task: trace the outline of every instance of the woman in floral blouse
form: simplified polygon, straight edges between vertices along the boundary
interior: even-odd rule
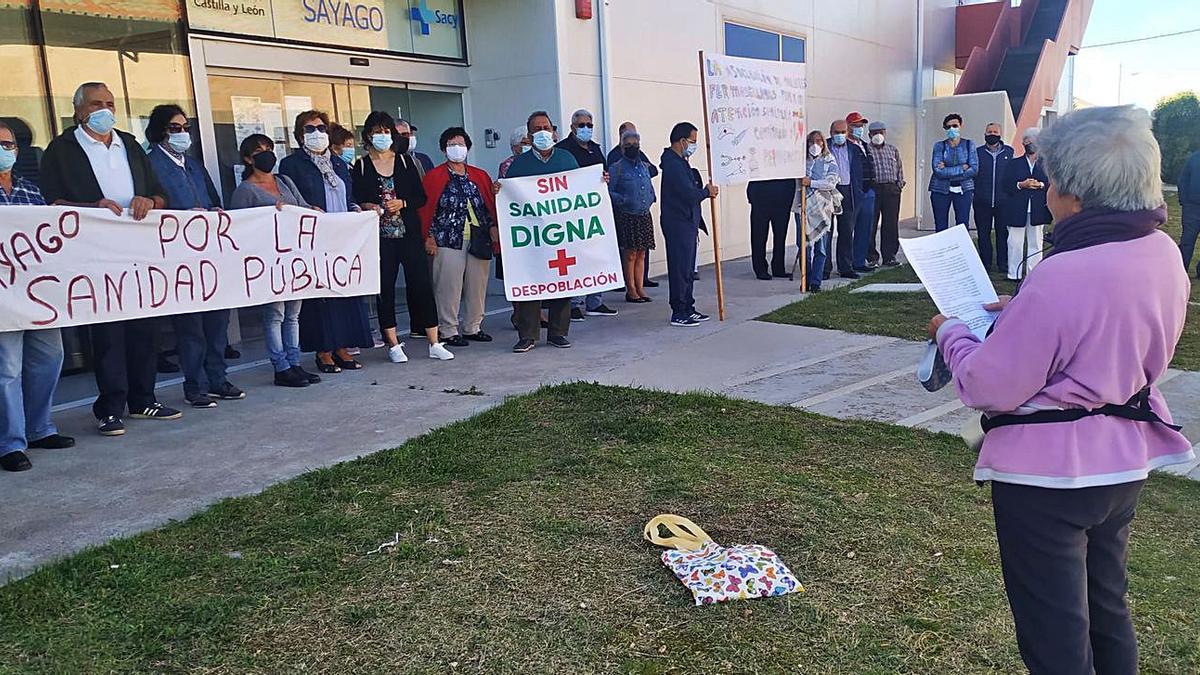
[[[427,258],[422,246],[421,228],[417,210],[426,204],[426,196],[414,161],[407,153],[408,139],[397,135],[393,118],[385,112],[375,111],[369,114],[362,126],[362,143],[368,154],[356,160],[351,169],[355,200],[363,209],[376,208],[380,211],[380,251],[381,281],[377,310],[381,332],[388,347],[389,359],[396,364],[408,361],[398,336],[395,304],[396,282],[401,266],[404,272],[406,297],[412,333],[423,333],[428,340],[430,358],[449,361],[454,355],[439,342],[436,310]]]
[[[426,251],[433,259],[433,281],[439,320],[439,329],[447,345],[461,347],[469,345],[469,341],[490,342],[493,338],[481,330],[491,257],[498,248],[497,216],[491,178],[485,171],[466,163],[472,142],[464,128],[452,127],[443,132],[440,138],[440,147],[448,161],[426,173],[424,187],[429,200],[420,211]],[[465,294],[466,308],[460,325],[459,312]]]

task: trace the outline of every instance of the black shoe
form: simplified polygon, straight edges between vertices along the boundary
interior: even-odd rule
[[[572,307],[571,311],[570,320],[573,322],[580,322],[585,321],[585,317],[583,312],[580,308],[576,307]]]
[[[352,358],[348,359],[342,359],[335,353],[331,356],[335,365],[343,370],[360,370],[364,368],[364,365]]]
[[[861,278],[861,275],[859,273],[851,271],[852,272],[843,272],[838,275],[842,278],[855,280]]]
[[[477,342],[493,342],[493,337],[481,330],[476,333],[464,336],[466,340]]]
[[[21,451],[15,451],[6,454],[0,457],[0,469],[11,472],[18,472],[30,470],[32,465],[25,453]]]
[[[200,409],[209,409],[217,407],[217,401],[205,394],[197,394],[193,396],[185,396],[186,401],[190,407]]]
[[[697,312],[693,312],[690,317],[693,321],[700,322],[705,322],[710,320],[711,316],[701,313]]]
[[[125,426],[123,422],[119,417],[113,416],[108,416],[97,421],[99,434],[103,436],[119,436],[125,434]]]
[[[466,338],[460,335],[455,335],[447,338],[441,338],[440,341],[444,345],[452,347],[466,347],[470,345]]]
[[[160,403],[156,402],[139,410],[130,412],[130,417],[137,419],[174,420],[178,419],[182,417],[182,412],[178,410],[164,406]]]
[[[644,280],[643,287],[650,288],[657,288],[661,285],[659,282],[651,280]]]
[[[869,274],[875,271],[877,268],[869,266],[862,267],[853,267],[854,272],[861,274]]]
[[[594,309],[589,309],[585,311],[586,316],[601,316],[612,317],[618,315],[618,311],[607,307],[607,306],[602,303]]]
[[[759,273],[756,273],[756,278],[759,280],[768,281],[772,279],[772,277],[770,274],[763,272]]]
[[[785,272],[773,272],[771,276],[774,278],[792,279],[792,275]]]
[[[670,324],[676,327],[696,327],[700,325],[700,322],[689,317],[687,318],[675,318],[671,319]]]
[[[210,390],[209,394],[224,400],[240,400],[246,397],[245,392],[231,383],[227,381],[221,385]]]
[[[551,336],[547,338],[547,343],[558,348],[570,348],[573,344],[564,336]]]
[[[322,381],[319,375],[309,372],[297,365],[289,368],[289,371],[295,373],[306,380],[310,384],[320,383]]]
[[[513,352],[518,353],[524,353],[532,350],[535,346],[535,340],[520,339],[513,347]]]
[[[169,359],[165,356],[160,354],[157,358],[157,364],[156,368],[158,373],[167,374],[176,373],[180,372],[180,366]]]
[[[895,260],[887,260],[889,261],[884,261],[883,266],[886,267],[895,267],[900,266],[899,262]]]
[[[640,298],[640,302],[643,303],[648,303],[653,302],[653,299],[649,296],[645,296]]]
[[[75,446],[75,439],[71,437],[58,434],[53,434],[43,438],[28,442],[28,448],[35,449],[65,449]]]
[[[240,351],[235,348],[231,346],[227,345],[224,352],[224,358],[228,360],[235,360],[240,359],[242,355]]]
[[[639,297],[633,297],[627,294],[625,297],[625,301],[628,303],[642,303],[643,299]]]
[[[281,371],[277,371],[274,375],[274,384],[278,386],[298,388],[308,387],[310,383],[307,378],[291,369]]]

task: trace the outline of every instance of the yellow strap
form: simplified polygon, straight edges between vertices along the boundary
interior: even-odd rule
[[[470,241],[471,227],[474,226],[479,227],[478,220],[473,209],[473,201],[468,197],[467,202],[468,219],[464,225],[464,240]]]
[[[707,543],[714,540],[692,521],[684,517],[671,514],[661,514],[651,519],[646,525],[643,532],[645,540],[663,547],[691,551],[701,549]],[[660,526],[668,530],[669,536],[665,537],[660,535]]]

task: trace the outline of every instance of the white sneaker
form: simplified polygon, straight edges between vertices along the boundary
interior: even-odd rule
[[[403,349],[403,343],[396,344],[398,345],[393,346],[388,349],[388,358],[393,363],[404,363],[408,361],[408,358]]]
[[[429,356],[431,359],[444,360],[451,360],[455,358],[453,354],[440,343],[434,343],[429,346]]]

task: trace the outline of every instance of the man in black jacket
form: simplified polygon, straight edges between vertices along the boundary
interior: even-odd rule
[[[1001,126],[993,121],[985,127],[985,144],[977,147],[976,151],[979,161],[979,170],[974,180],[974,198],[973,208],[978,240],[978,250],[985,268],[990,271],[995,270],[1008,271],[1008,230],[1004,212],[1004,202],[1008,189],[1004,182],[1004,174],[1009,161],[1014,157],[1014,149],[1002,141]]]
[[[571,132],[568,137],[559,142],[556,147],[566,151],[574,157],[580,168],[596,165],[607,166],[605,153],[593,139],[594,133],[593,113],[585,109],[579,109],[572,115]],[[571,299],[571,320],[577,322],[585,320],[585,316],[612,317],[618,315],[618,311],[607,307],[603,302],[603,293],[593,293]]]
[[[132,135],[115,129],[115,99],[105,83],[89,82],[78,87],[73,98],[75,124],[50,143],[43,157],[40,176],[43,195],[48,203],[109,209],[119,217],[127,212],[135,221],[142,221],[151,209],[165,208],[166,200],[146,154]],[[93,358],[99,395],[93,406],[100,434],[107,436],[124,435],[125,427],[122,418],[127,404],[131,417],[142,419],[179,419],[183,413],[157,403],[155,395],[157,317],[96,324],[91,327]]]

